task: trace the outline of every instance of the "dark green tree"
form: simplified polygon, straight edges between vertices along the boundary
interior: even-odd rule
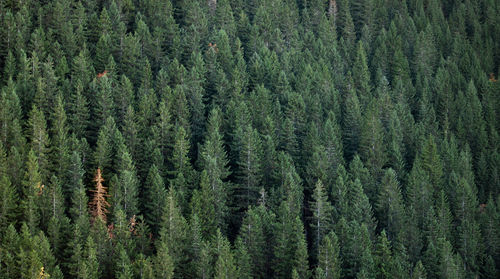
[[[336,279],[340,278],[341,272],[341,265],[340,250],[337,235],[332,231],[323,238],[322,243],[319,247],[318,266],[320,271],[316,273],[320,276],[320,278],[332,279]]]
[[[200,158],[199,156],[200,165],[206,172],[208,185],[210,192],[205,194],[209,194],[214,197],[214,201],[216,224],[224,231],[227,220],[228,210],[228,203],[229,187],[227,180],[229,174],[227,154],[225,150],[221,128],[222,122],[222,116],[220,110],[215,108],[211,112],[209,116],[206,135],[204,144],[200,147]]]
[[[236,140],[238,141],[239,147],[237,166],[238,167],[235,173],[237,177],[236,199],[235,204],[237,208],[243,209],[243,210],[256,203],[261,185],[260,186],[261,174],[261,155],[262,157],[261,141],[259,133],[250,125],[239,127],[236,131]]]
[[[315,257],[319,260],[320,254],[320,245],[323,241],[324,236],[328,233],[331,228],[332,211],[332,207],[330,203],[327,198],[327,194],[321,181],[322,180],[318,180],[312,195],[312,200],[310,203],[310,210],[312,213],[312,221],[310,225],[312,229],[314,237],[314,242],[316,253]]]
[[[344,117],[342,122],[343,130],[344,151],[344,155],[347,161],[351,160],[356,152],[358,152],[361,134],[361,111],[359,101],[357,95],[354,90],[350,89],[348,93],[345,100],[344,107]]]
[[[164,181],[161,175],[157,166],[153,164],[150,169],[146,180],[145,187],[146,194],[144,197],[145,202],[144,207],[144,211],[146,223],[148,224],[154,234],[158,234],[159,232],[160,225],[162,221],[163,212],[166,203],[167,193],[165,186]]]

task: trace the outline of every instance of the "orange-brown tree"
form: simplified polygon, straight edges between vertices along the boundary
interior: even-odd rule
[[[106,201],[106,197],[108,197],[107,188],[101,183],[105,180],[102,177],[100,168],[98,168],[96,175],[93,181],[97,183],[94,190],[92,190],[93,194],[93,197],[90,203],[90,209],[91,213],[94,218],[100,218],[104,222],[106,222],[106,215],[108,212],[109,203]]]

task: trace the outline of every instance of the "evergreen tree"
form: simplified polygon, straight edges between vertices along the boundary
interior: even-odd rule
[[[133,278],[133,273],[132,273],[130,260],[124,247],[120,245],[117,249],[119,254],[119,257],[116,263],[117,263],[116,270],[116,278],[125,279]]]
[[[274,253],[275,264],[273,265],[274,273],[277,278],[288,278],[292,275],[291,272],[293,268],[298,275],[301,275],[307,278],[308,268],[304,263],[307,263],[307,250],[304,251],[306,245],[303,226],[301,221],[297,215],[292,212],[285,202],[280,205],[276,229]]]
[[[266,245],[265,225],[262,223],[267,219],[262,215],[266,214],[264,205],[261,205],[256,208],[250,208],[247,212],[240,229],[239,238],[246,249],[250,258],[251,274],[252,278],[265,278],[267,272],[266,263],[268,247]]]
[[[13,224],[16,222],[17,212],[17,203],[19,202],[18,197],[16,190],[11,183],[7,175],[2,173],[0,176],[0,225],[0,229],[1,227],[3,232],[9,224]]]
[[[169,254],[173,265],[172,269],[165,270],[161,269],[161,273],[168,277],[167,273],[173,271],[177,276],[181,277],[184,273],[188,272],[185,268],[187,255],[186,251],[187,247],[187,223],[181,213],[181,208],[180,208],[176,197],[175,190],[171,188],[168,194],[163,214],[160,235],[160,240],[157,242],[160,247],[157,246],[157,249],[164,249],[162,257],[167,257]]]
[[[47,126],[44,113],[38,108],[34,105],[31,111],[29,121],[28,119],[29,127],[29,133],[31,140],[30,146],[36,157],[37,163],[40,173],[42,179],[48,179],[49,163],[48,153],[49,151],[49,138],[47,130]]]
[[[357,49],[356,57],[353,66],[353,80],[355,89],[360,100],[361,107],[366,107],[371,97],[370,75],[368,69],[367,60],[367,56],[362,42],[359,41]],[[366,2],[371,2],[370,0]]]
[[[412,274],[412,279],[426,279],[426,272],[424,266],[423,266],[421,261],[419,261],[415,266],[413,271]]]
[[[153,233],[156,234],[159,232],[159,228],[162,220],[163,212],[165,206],[167,194],[162,176],[161,176],[158,168],[154,163],[150,169],[146,181],[145,188],[146,192],[145,197],[145,214],[146,222],[150,227]]]
[[[327,199],[327,195],[321,180],[317,181],[312,197],[313,201],[310,204],[310,209],[312,213],[312,219],[311,226],[313,231],[314,237],[314,241],[317,253],[315,255],[317,259],[319,259],[320,251],[320,243],[322,243],[324,237],[328,232],[330,230],[332,214],[332,209],[330,203]]]
[[[155,276],[162,278],[166,278],[168,279],[173,278],[174,274],[174,265],[172,257],[170,256],[168,247],[164,240],[159,242],[159,247],[157,247],[157,253],[153,261],[154,266],[153,267]]]
[[[40,172],[37,158],[33,149],[32,148],[28,154],[28,158],[26,168],[25,177],[23,185],[23,197],[21,205],[23,212],[23,219],[31,232],[35,232],[39,224],[40,219],[39,206],[39,194],[43,193],[44,185],[42,181],[42,176]]]
[[[223,140],[221,132],[222,119],[221,118],[221,111],[215,108],[211,112],[208,121],[206,138],[204,143],[200,149],[200,164],[206,172],[208,181],[208,185],[210,188],[210,195],[214,196],[214,202],[216,223],[224,232],[228,211],[227,201],[229,192],[227,180],[230,173],[227,166],[228,162],[227,155],[223,144]]]
[[[384,229],[378,237],[378,241],[375,248],[374,255],[375,253],[376,274],[375,278],[391,278],[397,276],[395,273],[394,266],[395,265],[389,241],[386,234]]]
[[[177,126],[175,133],[173,151],[171,159],[172,164],[174,169],[172,173],[173,177],[171,183],[180,199],[179,201],[182,208],[186,208],[189,200],[189,194],[193,187],[194,178],[194,170],[193,170],[188,156],[190,145],[186,131],[182,126]]]
[[[95,244],[91,236],[90,235],[87,239],[85,249],[84,258],[82,264],[82,269],[79,275],[82,278],[96,279],[99,278],[99,269],[100,271]]]
[[[344,154],[347,161],[350,161],[354,155],[358,151],[360,138],[361,129],[360,131],[361,115],[360,106],[358,98],[354,90],[350,90],[347,95],[344,106],[343,130],[344,150]]]
[[[385,153],[384,146],[383,130],[382,123],[380,119],[378,106],[373,102],[371,102],[366,109],[364,120],[361,127],[360,152],[364,162],[372,175],[375,176],[375,179],[379,179],[382,175],[382,169],[385,165],[387,161],[387,157]]]
[[[236,261],[237,271],[239,278],[253,278],[251,269],[250,256],[249,256],[245,246],[240,240],[237,240],[235,244],[235,257]]]
[[[405,210],[403,202],[403,199],[398,181],[396,177],[396,173],[392,169],[388,169],[381,181],[381,188],[377,200],[376,207],[378,214],[378,218],[381,227],[386,229],[387,237],[391,240],[398,239],[403,229],[405,222]]]
[[[335,279],[340,278],[341,272],[341,261],[339,253],[340,249],[337,236],[333,231],[332,231],[323,238],[321,246],[319,247],[318,266],[319,270],[317,273],[320,278]]]
[[[215,235],[216,229],[218,228],[216,211],[216,207],[215,194],[210,186],[208,179],[207,171],[202,171],[200,181],[200,190],[194,190],[193,195],[192,202],[192,206],[191,206],[193,214],[200,217],[201,226],[201,230],[206,239]]]
[[[56,175],[64,181],[66,180],[68,170],[70,162],[70,156],[68,140],[69,138],[68,134],[67,119],[64,106],[65,106],[61,95],[57,95],[55,100],[56,102],[52,114],[52,143],[52,155],[53,169]],[[64,189],[65,194],[69,192],[68,189]]]
[[[254,205],[257,199],[260,188],[261,170],[261,142],[260,137],[256,129],[249,125],[245,127],[239,127],[236,131],[236,139],[239,144],[239,151],[237,164],[238,168],[236,172],[238,185],[236,189],[236,196],[237,200],[235,202],[236,207],[242,210],[247,209],[250,205]]]
[[[237,272],[234,260],[233,253],[231,249],[229,241],[218,231],[217,236],[216,243],[217,259],[215,267],[215,274],[214,278],[219,279],[226,279],[233,278],[237,277]]]
[[[119,157],[118,176],[116,184],[112,185],[111,192],[113,211],[116,218],[116,211],[120,209],[123,210],[126,216],[130,217],[138,213],[138,209],[137,205],[138,199],[138,191],[139,183],[134,165],[132,159],[125,146],[126,145],[120,145],[118,151]]]

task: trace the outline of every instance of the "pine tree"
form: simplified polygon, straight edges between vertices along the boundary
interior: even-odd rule
[[[47,225],[47,235],[53,252],[56,257],[60,259],[64,258],[66,251],[66,242],[64,241],[68,236],[70,221],[65,214],[65,200],[62,191],[62,186],[60,181],[56,176],[52,176],[51,181],[46,190],[46,194],[43,195],[45,208],[41,210],[42,214],[42,221],[44,218]],[[51,209],[47,213],[46,209]]]
[[[275,262],[273,266],[274,273],[277,278],[290,278],[292,269],[294,266],[297,274],[303,276],[306,278],[308,274],[307,257],[307,249],[305,240],[303,224],[298,215],[287,206],[287,202],[285,201],[280,205],[274,240],[275,238],[274,257]]]
[[[124,247],[120,245],[117,249],[119,254],[119,257],[116,263],[116,278],[123,279],[129,279],[133,278],[133,273],[132,273],[130,260]]]
[[[145,200],[146,201],[144,206],[146,211],[145,212],[146,222],[150,227],[152,231],[155,235],[159,233],[159,227],[161,223],[163,212],[165,206],[167,194],[165,187],[164,181],[160,174],[158,167],[154,163],[150,168],[146,182],[145,187],[146,191]]]
[[[337,177],[335,183],[331,186],[330,195],[334,211],[333,213],[334,217],[334,220],[338,221],[342,216],[345,217],[348,210],[348,203],[349,201],[347,195],[347,191],[348,175],[343,165],[340,165],[337,169],[336,175]]]
[[[194,171],[192,168],[188,154],[189,154],[190,144],[186,130],[181,126],[177,126],[175,133],[174,139],[173,154],[172,152],[171,162],[173,166],[173,180],[171,180],[171,184],[174,188],[177,195],[179,195],[180,199],[179,201],[181,206],[185,209],[189,200],[190,196],[190,192],[193,187],[194,178]]]
[[[382,169],[385,165],[387,161],[387,156],[385,153],[383,131],[382,123],[380,118],[378,105],[373,100],[368,106],[366,110],[361,129],[360,150],[361,156],[371,174],[378,180],[382,175]]]
[[[341,274],[341,261],[339,253],[340,249],[337,236],[333,231],[332,231],[323,238],[322,243],[319,247],[318,266],[321,270],[317,273],[321,275],[320,278],[333,279],[339,279]]]
[[[372,254],[372,244],[370,238],[368,229],[365,224],[360,224],[355,221],[349,222],[348,228],[349,232],[347,237],[346,244],[342,252],[344,261],[343,260],[344,265],[342,269],[344,276],[363,277],[374,274],[375,268],[375,263]]]
[[[25,177],[23,185],[23,197],[21,206],[23,213],[24,220],[29,228],[31,232],[34,232],[38,226],[40,220],[39,205],[39,194],[43,193],[44,186],[40,172],[37,158],[33,149],[32,148],[28,154],[28,158],[26,168]]]
[[[390,240],[397,239],[402,231],[405,223],[405,210],[403,202],[403,199],[398,181],[396,177],[396,173],[391,169],[387,169],[381,182],[381,186],[376,205],[380,226],[386,230],[387,236]]]
[[[310,204],[310,210],[312,213],[312,218],[311,227],[313,231],[316,254],[316,259],[319,259],[320,249],[320,244],[323,240],[323,237],[327,234],[331,227],[332,209],[331,205],[327,198],[327,195],[321,180],[318,180],[315,187]]]
[[[221,117],[221,113],[219,109],[216,108],[211,111],[208,122],[207,128],[207,132],[204,144],[200,147],[200,166],[206,171],[210,193],[214,197],[214,201],[216,223],[223,231],[225,230],[226,220],[228,212],[227,198],[229,193],[228,184],[226,181],[230,173],[230,172],[227,166],[228,163],[227,154],[224,148],[221,130],[222,121]]]
[[[424,266],[423,266],[421,261],[418,261],[413,270],[411,279],[425,279],[427,278],[426,273]]]
[[[215,274],[214,279],[222,279],[237,278],[237,272],[234,260],[233,253],[231,249],[229,241],[218,231],[215,245],[216,245],[217,259],[215,266]]]
[[[479,254],[482,254],[481,243],[480,245],[481,237],[476,213],[478,208],[475,190],[464,178],[460,178],[456,183],[458,206],[455,206],[455,217],[456,215],[458,225],[457,230],[458,235],[457,242],[458,250],[462,256],[467,274],[472,275],[476,274],[478,267],[478,259]]]
[[[238,238],[244,246],[250,258],[251,270],[251,274],[253,278],[265,278],[267,270],[266,266],[267,252],[265,229],[263,222],[266,222],[264,214],[266,214],[264,206],[260,205],[258,208],[249,208],[243,220]]]
[[[157,247],[157,253],[153,261],[153,267],[155,276],[160,278],[164,278],[168,279],[173,278],[174,274],[174,263],[172,257],[170,256],[168,247],[166,241],[159,241],[159,247]]]
[[[345,100],[344,107],[343,129],[344,151],[344,155],[347,161],[351,160],[356,152],[358,152],[359,145],[361,133],[361,129],[360,125],[361,121],[361,114],[359,101],[355,91],[351,89],[348,93]]]
[[[325,185],[332,185],[335,181],[335,175],[339,166],[344,165],[343,148],[341,136],[341,130],[338,121],[334,112],[330,112],[326,121],[324,125],[323,132],[323,144],[325,148],[325,151],[329,168],[327,176],[329,181],[325,181]]]
[[[205,170],[201,172],[200,183],[200,190],[194,190],[192,199],[191,204],[191,209],[193,214],[200,218],[201,226],[201,230],[205,239],[209,239],[210,237],[215,235],[216,229],[218,228],[216,210],[216,204],[215,199],[216,195],[213,191],[209,184],[207,172]]]
[[[98,168],[94,180],[96,183],[95,189],[91,191],[95,194],[94,195],[89,205],[90,207],[91,213],[94,218],[99,219],[104,222],[106,222],[109,204],[106,200],[106,197],[108,197],[107,191],[107,187],[102,185],[103,180],[100,168]]]
[[[26,139],[22,135],[21,123],[22,115],[20,99],[16,92],[16,87],[12,79],[9,79],[7,86],[2,88],[0,91],[1,96],[0,101],[0,124],[2,125],[1,138],[2,141],[6,150],[16,147],[18,151],[22,151],[25,147]]]
[[[93,239],[89,236],[87,239],[84,251],[84,257],[82,266],[82,270],[80,274],[81,278],[95,279],[99,278],[99,271],[100,271],[96,248]]]
[[[373,217],[372,207],[365,193],[362,185],[358,178],[354,181],[350,181],[348,188],[351,190],[348,193],[348,199],[350,202],[349,206],[349,210],[347,213],[347,217],[350,217],[350,220],[356,221],[357,223],[365,225],[371,235],[373,235],[376,225],[376,221]]]
[[[138,192],[139,182],[136,174],[136,170],[131,157],[127,150],[126,146],[123,144],[118,147],[118,151],[119,156],[118,160],[118,175],[116,183],[113,185],[111,193],[113,209],[113,213],[116,214],[116,210],[120,209],[124,211],[126,217],[128,218],[138,213],[137,203],[138,201]]]
[[[239,144],[239,154],[237,163],[238,167],[236,172],[238,185],[236,191],[236,206],[242,210],[246,209],[251,205],[255,204],[260,187],[261,172],[261,141],[257,130],[248,125],[245,127],[239,127],[236,132],[236,139]]]
[[[360,100],[361,107],[364,108],[368,105],[369,101],[371,98],[370,74],[368,70],[367,59],[366,54],[363,43],[359,41],[357,48],[356,58],[355,59],[352,72],[353,76],[354,86],[356,90],[358,96]]]
[[[181,277],[183,273],[189,272],[185,268],[187,253],[186,254],[187,245],[186,241],[188,240],[187,235],[187,223],[181,213],[181,208],[180,208],[176,197],[175,190],[171,188],[167,196],[167,201],[164,209],[160,234],[160,239],[158,243],[162,249],[166,249],[167,253],[171,256],[175,274]]]
[[[97,140],[97,145],[95,149],[94,157],[95,165],[100,168],[104,175],[109,175],[110,177],[113,172],[113,162],[114,152],[115,145],[113,145],[114,136],[117,130],[114,118],[110,117],[106,120],[106,124],[100,128]]]
[[[0,174],[0,228],[4,231],[6,227],[10,224],[14,224],[16,222],[17,212],[17,203],[19,202],[18,197],[16,190],[11,183],[7,175],[5,174]],[[4,163],[0,161],[0,165]]]
[[[52,149],[52,154],[51,159],[54,163],[52,168],[57,176],[65,182],[66,178],[70,162],[70,157],[68,140],[69,136],[68,135],[67,118],[65,110],[65,106],[62,95],[60,94],[56,96],[55,102],[56,102],[51,116],[52,120]],[[67,189],[63,189],[64,193],[66,194],[70,191]]]
[[[249,255],[245,246],[241,240],[242,239],[237,239],[235,243],[235,250],[234,255],[237,269],[237,273],[239,278],[246,279],[253,278],[251,268],[252,268],[250,255]]]
[[[394,274],[394,265],[392,253],[389,240],[388,241],[387,236],[385,230],[384,229],[378,237],[378,240],[374,252],[375,256],[376,272],[376,278],[392,278],[397,274]]]
[[[186,97],[190,113],[190,119],[192,135],[193,142],[198,142],[202,139],[203,133],[204,128],[207,121],[205,115],[205,105],[204,101],[205,97],[205,91],[203,87],[205,83],[205,77],[204,79],[205,69],[205,65],[200,55],[199,59],[195,60],[194,63],[196,63],[190,70],[188,75],[186,89]]]
[[[28,121],[29,126],[31,142],[30,146],[32,149],[37,159],[37,162],[42,179],[48,179],[49,163],[48,153],[49,151],[49,137],[47,131],[47,126],[44,114],[35,104],[30,113],[30,117]]]
[[[72,92],[68,105],[68,109],[70,126],[70,130],[79,138],[83,137],[86,133],[86,130],[89,124],[89,114],[88,101],[84,93],[84,85],[81,80],[77,80],[76,82],[75,88]]]
[[[71,190],[71,206],[69,212],[76,226],[78,226],[81,231],[79,231],[84,237],[78,243],[83,245],[85,238],[88,233],[89,226],[88,205],[88,198],[86,192],[86,188],[83,182],[85,171],[83,170],[82,161],[77,151],[73,151],[71,158],[69,177],[69,187]]]

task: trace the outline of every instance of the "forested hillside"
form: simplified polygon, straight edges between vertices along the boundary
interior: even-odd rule
[[[0,278],[227,278],[299,278],[303,279],[374,278],[498,278],[500,274],[500,67],[500,0],[41,0],[0,0]]]

